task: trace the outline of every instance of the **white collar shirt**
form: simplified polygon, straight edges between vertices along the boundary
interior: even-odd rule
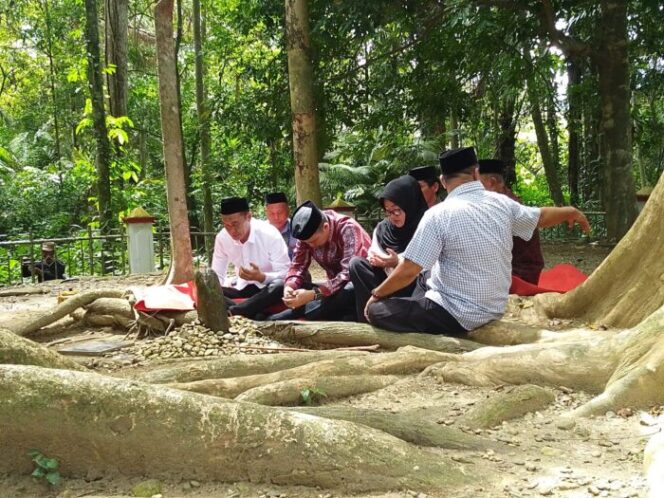
[[[452,190],[445,200],[427,210],[403,256],[426,270],[431,268],[431,276],[427,282],[428,289],[425,296],[445,309],[467,330],[471,330],[503,315],[507,303],[511,281],[512,237],[516,236],[526,240],[530,239],[539,222],[540,209],[521,205],[506,196],[485,190],[479,181],[472,181],[461,185]]]
[[[266,221],[253,218],[249,221],[251,225],[249,237],[246,242],[242,243],[231,238],[225,228],[216,236],[212,264],[212,268],[217,274],[222,286],[233,287],[240,290],[252,284],[260,288],[264,287],[274,280],[284,278],[290,265],[287,247],[280,232]],[[254,262],[265,275],[265,280],[261,282],[243,280],[239,275],[239,267],[248,267]],[[236,278],[233,283],[226,278],[229,262],[234,266]]]

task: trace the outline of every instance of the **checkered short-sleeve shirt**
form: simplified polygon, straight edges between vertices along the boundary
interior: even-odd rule
[[[431,271],[426,297],[446,309],[466,330],[471,330],[503,315],[506,306],[511,280],[512,237],[516,236],[526,240],[530,239],[539,221],[540,209],[524,206],[503,195],[486,191],[478,180],[461,185],[453,190],[443,202],[430,208],[425,214],[404,254],[405,258]]]

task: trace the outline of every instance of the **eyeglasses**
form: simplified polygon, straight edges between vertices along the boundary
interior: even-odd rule
[[[386,217],[388,217],[392,216],[396,217],[400,216],[404,212],[402,209],[398,208],[393,208],[395,209],[387,210],[389,209],[384,209],[384,213]]]

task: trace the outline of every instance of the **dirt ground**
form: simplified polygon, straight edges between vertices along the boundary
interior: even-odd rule
[[[572,498],[610,497],[614,498],[645,497],[647,493],[641,467],[643,450],[648,438],[659,430],[659,406],[646,411],[612,413],[572,425],[561,421],[562,415],[590,398],[588,394],[560,388],[555,390],[556,401],[546,409],[505,423],[493,429],[473,431],[495,443],[495,449],[479,452],[435,449],[430,450],[456,463],[467,473],[476,477],[475,484],[451,494],[410,490],[360,495],[376,497],[400,497],[509,498],[546,496]],[[423,410],[436,414],[436,423],[464,429],[456,420],[473,405],[509,387],[482,388],[436,383],[429,378],[412,376],[379,391],[346,399],[336,403],[395,412]],[[111,497],[130,496],[131,488],[142,480],[108,476],[89,476],[89,480],[64,478],[56,488],[50,488],[26,475],[0,476],[0,497],[39,497],[43,496],[76,497]],[[339,492],[301,487],[284,487],[246,483],[227,483],[184,481],[175,476],[170,480],[161,482],[163,497],[289,497],[326,498],[350,496]],[[55,306],[58,294],[68,290],[77,291],[100,287],[126,288],[149,285],[159,281],[160,275],[122,278],[91,278],[45,285],[48,292],[41,295],[0,297],[0,327],[34,311]],[[544,250],[547,267],[569,261],[589,274],[611,250],[607,247],[587,245],[545,244]],[[98,334],[99,330],[85,330],[72,325],[71,319],[65,319],[39,336],[38,341],[48,343],[73,335]],[[137,368],[134,363],[118,366],[122,370]],[[140,368],[151,368],[144,364]]]

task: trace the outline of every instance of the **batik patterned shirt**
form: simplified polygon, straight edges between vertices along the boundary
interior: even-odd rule
[[[321,292],[325,297],[334,294],[340,290],[350,281],[349,264],[352,257],[357,256],[366,257],[371,241],[370,237],[357,221],[352,218],[341,215],[332,210],[326,210],[322,212],[326,215],[330,228],[328,239],[324,245],[314,248],[301,241],[297,241],[291,265],[286,278],[286,284],[294,289],[300,288],[307,279],[306,275],[313,258],[326,272],[328,280],[318,285]]]

